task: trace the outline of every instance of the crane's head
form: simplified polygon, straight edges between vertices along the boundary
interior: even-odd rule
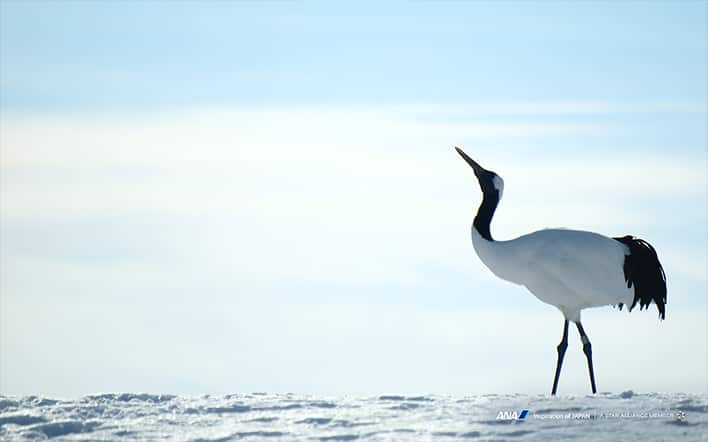
[[[460,156],[472,167],[477,178],[484,196],[499,201],[502,197],[504,186],[504,182],[502,178],[494,172],[485,169],[472,159],[459,148],[455,146],[455,149]]]

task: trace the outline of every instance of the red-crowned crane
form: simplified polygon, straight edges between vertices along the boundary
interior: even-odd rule
[[[504,182],[499,175],[482,167],[456,146],[456,151],[473,169],[483,193],[483,199],[475,217],[471,231],[473,246],[481,261],[499,278],[524,286],[540,300],[558,308],[564,316],[562,340],[557,347],[557,361],[551,394],[555,395],[566,349],[569,321],[575,322],[583,344],[583,351],[587,360],[592,392],[596,394],[596,387],[592,359],[591,343],[581,324],[581,309],[609,305],[623,306],[628,304],[630,312],[638,302],[642,310],[652,302],[656,304],[661,319],[665,319],[665,307],[667,294],[665,273],[653,247],[644,240],[630,236],[610,238],[593,232],[561,229],[549,229],[537,231],[508,241],[496,241],[491,237],[490,224],[496,208],[503,194]]]

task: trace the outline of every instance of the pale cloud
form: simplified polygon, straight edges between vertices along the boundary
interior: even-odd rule
[[[281,109],[218,108],[157,114],[71,115],[3,114],[1,135],[2,301],[3,392],[86,392],[104,389],[154,389],[153,374],[180,367],[158,390],[205,391],[292,390],[332,392],[343,385],[337,374],[372,373],[350,388],[375,392],[412,388],[424,391],[545,391],[561,321],[560,315],[518,287],[496,281],[476,258],[468,236],[471,220],[481,197],[474,175],[451,147],[458,143],[482,164],[505,178],[505,194],[492,230],[502,240],[545,227],[581,228],[613,235],[630,233],[645,236],[657,246],[671,281],[670,305],[676,315],[655,331],[654,315],[632,313],[633,331],[623,336],[638,347],[628,356],[619,356],[624,344],[615,337],[625,323],[592,311],[587,317],[600,319],[587,327],[598,348],[607,350],[598,356],[607,389],[657,390],[647,375],[631,380],[611,371],[612,357],[619,357],[629,373],[638,373],[645,357],[656,353],[646,342],[667,345],[689,334],[692,348],[706,349],[704,335],[687,333],[701,318],[685,316],[700,302],[696,290],[705,292],[705,236],[691,237],[694,221],[705,224],[706,179],[705,152],[678,155],[620,150],[611,155],[557,148],[571,136],[613,136],[616,129],[603,123],[524,119],[492,120],[473,118],[481,109],[452,109],[466,118],[441,123],[435,108]],[[500,105],[489,110],[492,115],[576,113],[611,111],[596,104],[553,103],[534,107]],[[704,374],[705,352],[685,352],[661,363],[661,374],[686,365]],[[568,362],[567,391],[586,392],[583,359]],[[704,387],[706,379],[694,373],[693,378],[661,378],[661,388],[678,391]],[[85,368],[101,361],[110,361],[112,385],[91,377]],[[557,147],[552,155],[523,146],[528,139],[546,140]],[[529,360],[542,368],[518,377],[517,360]],[[55,366],[64,381],[40,381],[45,366]],[[209,380],[192,377],[216,353]],[[132,351],[145,363],[143,371],[122,359]],[[520,337],[530,330],[538,337],[531,352]],[[72,343],[82,341],[91,349],[80,357]],[[293,367],[288,377],[276,368],[284,364]],[[686,205],[681,218],[668,209]],[[506,374],[521,383],[506,388]],[[163,338],[186,346],[160,346]],[[381,376],[373,376],[377,360],[383,368]],[[486,311],[500,304],[509,307],[504,311]],[[495,149],[520,142],[519,149]],[[231,383],[236,365],[240,384]],[[191,335],[180,336],[184,323]],[[39,350],[27,354],[27,344]]]
[[[5,222],[98,219],[119,215],[135,218],[132,223],[145,224],[145,216],[162,216],[161,227],[136,229],[136,240],[159,229],[170,234],[161,242],[173,244],[171,256],[193,256],[197,268],[217,279],[234,275],[254,282],[271,277],[296,277],[314,281],[403,280],[413,277],[396,263],[413,258],[458,261],[466,256],[469,224],[481,196],[474,176],[443,138],[449,136],[444,130],[387,110],[305,109],[281,110],[229,108],[159,115],[85,117],[5,116],[3,133],[2,215]],[[701,157],[649,154],[636,158],[628,153],[618,153],[611,159],[580,153],[541,157],[534,153],[479,150],[467,149],[485,166],[499,171],[506,181],[506,191],[493,229],[498,238],[510,238],[545,227],[565,227],[595,230],[611,235],[650,232],[658,224],[672,222],[661,203],[666,199],[706,200],[706,173]],[[530,123],[506,125],[515,136],[527,136]],[[115,241],[116,229],[104,228],[106,242]],[[539,122],[538,127],[552,131],[553,127]]]
[[[620,103],[605,101],[549,101],[545,100],[540,102],[502,103],[478,103],[471,105],[414,105],[391,107],[396,110],[414,115],[436,115],[472,117],[489,116],[563,116],[649,113],[706,113],[708,109],[705,102],[676,101],[670,102],[636,103]]]
[[[198,310],[182,298],[161,306],[145,303],[85,300],[75,306],[50,301],[34,304],[25,301],[6,303],[16,314],[5,319],[2,389],[5,394],[39,393],[52,396],[72,396],[100,391],[155,391],[199,394],[250,391],[289,392],[324,394],[439,393],[479,393],[520,392],[536,394],[549,392],[563,320],[559,312],[548,306],[524,312],[525,303],[536,303],[528,293],[524,301],[514,309],[469,308],[442,310],[411,304],[331,304],[284,301],[277,304],[231,302],[201,297]],[[703,312],[670,310],[666,321],[658,321],[655,311],[626,313],[607,308],[588,310],[584,316],[585,327],[592,341],[596,375],[600,391],[680,391],[707,392],[706,341]],[[560,387],[561,394],[589,394],[587,371],[578,334],[572,329]],[[43,327],[26,327],[29,319]],[[23,341],[6,338],[21,333]],[[470,298],[483,295],[470,291]],[[505,290],[497,296],[510,296]]]
[[[221,109],[168,114],[103,117],[4,116],[2,135],[3,200],[4,216],[60,216],[113,210],[168,210],[172,211],[276,209],[311,208],[320,202],[328,208],[364,204],[371,209],[392,204],[452,204],[465,194],[458,189],[469,188],[470,201],[478,196],[473,177],[455,155],[451,145],[461,144],[484,165],[499,172],[508,183],[505,203],[513,207],[543,194],[543,202],[576,199],[578,195],[616,205],[625,205],[636,196],[706,198],[705,155],[679,156],[664,154],[635,155],[629,152],[598,156],[570,151],[550,157],[522,150],[512,151],[479,147],[475,140],[484,140],[482,147],[508,143],[510,138],[549,137],[602,130],[606,128],[566,123],[492,122],[425,123],[400,113],[372,110],[265,110]]]

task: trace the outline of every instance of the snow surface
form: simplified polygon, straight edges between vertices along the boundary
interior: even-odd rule
[[[260,393],[194,397],[129,393],[92,395],[75,400],[59,400],[36,397],[0,397],[0,440],[40,440],[50,438],[61,440],[167,440],[190,441],[263,440],[269,441],[302,439],[326,441],[381,440],[561,440],[573,438],[596,441],[708,440],[708,394],[638,394],[628,391],[620,394],[603,393],[596,396],[488,395],[462,397],[440,396],[395,396],[327,398],[287,394],[277,395]],[[525,409],[530,410],[525,420],[498,420],[501,411],[511,418]]]

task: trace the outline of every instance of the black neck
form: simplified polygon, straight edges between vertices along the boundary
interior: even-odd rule
[[[484,193],[484,197],[482,202],[474,219],[473,226],[483,238],[489,241],[494,241],[491,235],[490,228],[491,221],[499,201],[498,192],[495,190]]]

